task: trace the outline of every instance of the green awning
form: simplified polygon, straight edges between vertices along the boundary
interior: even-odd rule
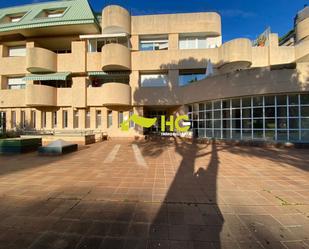
[[[65,81],[67,78],[71,73],[72,72],[58,72],[60,73],[43,74],[29,74],[24,77],[24,81],[35,81],[52,80],[60,80]]]
[[[92,72],[88,72],[88,76],[101,76],[108,75],[106,72],[102,71],[90,71]]]
[[[88,74],[89,77],[98,78],[117,78],[121,77],[120,78],[128,76],[126,77],[128,77],[130,73],[126,71],[122,71],[108,72],[109,73],[102,71],[92,71],[88,72]]]

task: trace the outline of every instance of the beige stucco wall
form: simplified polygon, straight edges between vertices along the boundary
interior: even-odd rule
[[[309,39],[309,18],[304,19],[303,21],[299,22],[297,26],[296,27],[296,37],[297,41],[302,41],[300,40],[307,39],[305,40]]]
[[[31,48],[27,48],[26,65],[27,71],[31,72],[32,73],[50,73],[57,72],[57,54],[49,50],[43,48],[37,47],[33,47]]]
[[[57,102],[57,90],[56,88],[42,85],[39,85],[27,84],[25,93],[25,104],[28,106],[56,106]]]
[[[130,70],[131,68],[131,53],[129,49],[125,46],[121,44],[111,43],[104,46],[103,46],[101,54],[102,69],[103,71],[120,70]]]
[[[128,11],[120,6],[114,5],[109,5],[104,8],[102,12],[102,32],[105,33],[117,33],[122,32],[131,33],[131,17]]]

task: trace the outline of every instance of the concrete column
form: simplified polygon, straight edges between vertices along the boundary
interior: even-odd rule
[[[53,122],[52,117],[53,119],[52,113],[54,112],[48,111],[46,113],[46,129],[53,129],[52,124]]]
[[[179,78],[179,70],[169,70],[168,73],[169,83],[169,87],[173,88],[173,89],[177,88],[179,83],[178,84]]]
[[[42,129],[43,128],[42,125],[42,111],[40,110],[35,110],[36,112],[36,130]]]
[[[169,42],[169,49],[171,50],[175,50],[179,48],[179,35],[177,34],[169,34],[169,38],[168,36]]]
[[[17,108],[12,110],[13,111],[15,111],[16,115],[16,126],[19,127],[21,123],[21,109],[20,108]]]
[[[87,88],[86,77],[73,77],[72,90],[72,106],[76,108],[85,108],[86,106],[86,96],[87,92],[86,91]]]
[[[139,36],[137,35],[132,35],[130,41],[131,45],[131,49],[134,51],[138,51],[139,49]]]
[[[90,128],[94,130],[96,129],[96,108],[92,107],[90,109]]]
[[[68,129],[73,129],[73,121],[74,123],[73,118],[73,108],[69,108],[68,110],[67,108],[68,114]]]
[[[8,130],[12,129],[11,122],[12,124],[11,113],[11,109],[7,109],[5,110],[6,112],[6,129]]]
[[[79,109],[79,129],[85,129],[85,123],[86,113],[85,109]]]
[[[104,107],[100,109],[102,110],[101,116],[102,114],[102,131],[106,132],[107,128],[107,109],[108,108]]]
[[[60,108],[57,112],[57,129],[63,129],[63,108]]]

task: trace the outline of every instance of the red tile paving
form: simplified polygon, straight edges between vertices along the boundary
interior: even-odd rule
[[[134,142],[115,140],[84,147],[76,153],[60,157],[40,157],[35,153],[12,156],[0,156],[0,248],[37,249],[87,248],[116,249],[145,248],[196,249],[251,248],[280,249],[309,248],[309,150],[283,149],[270,149],[209,144],[194,144],[178,141],[144,141]],[[143,158],[139,158],[132,146],[133,142],[138,147]],[[116,157],[109,156],[116,146],[119,147]]]

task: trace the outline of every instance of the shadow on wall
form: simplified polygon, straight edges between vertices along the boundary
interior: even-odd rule
[[[139,81],[139,86],[134,92],[133,99],[135,103],[150,105],[179,105],[201,101],[223,98],[265,94],[271,94],[302,91],[309,91],[309,65],[305,64],[299,68],[295,64],[277,65],[269,67],[257,68],[239,69],[233,68],[233,71],[228,73],[222,72],[218,68],[214,76],[198,81],[189,84],[185,86],[179,86],[178,69],[206,69],[207,65],[207,59],[197,60],[193,58],[190,58],[181,60],[176,63],[162,64],[159,69],[163,72],[169,71],[169,84],[164,87],[141,87]],[[216,67],[224,62],[220,61],[213,66]]]

